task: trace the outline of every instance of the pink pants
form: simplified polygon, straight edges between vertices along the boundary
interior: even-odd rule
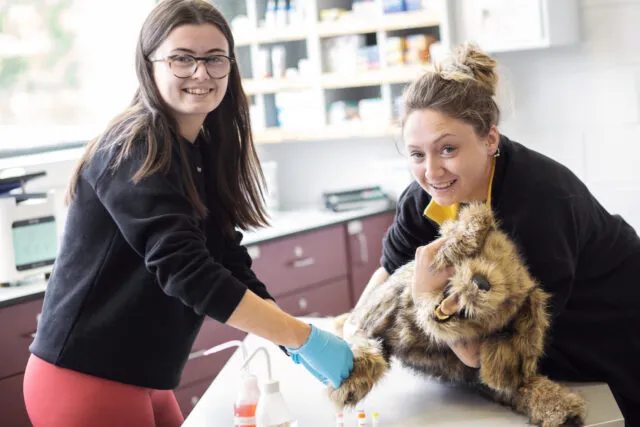
[[[26,368],[23,386],[24,396],[27,412],[34,427],[112,427],[116,426],[127,427],[179,427],[184,420],[172,390],[156,390],[143,388],[103,379],[55,366],[31,354]]]

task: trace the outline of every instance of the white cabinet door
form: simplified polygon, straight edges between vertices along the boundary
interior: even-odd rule
[[[531,47],[541,47],[547,43],[547,36],[545,26],[545,12],[543,0],[459,0],[458,9],[459,36],[461,41],[474,41],[483,49],[489,51],[496,51],[513,50]]]

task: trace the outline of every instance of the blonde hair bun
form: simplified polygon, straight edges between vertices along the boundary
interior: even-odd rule
[[[436,65],[436,70],[440,77],[446,80],[461,82],[472,80],[474,81],[493,95],[495,95],[498,82],[498,75],[496,70],[497,62],[474,44],[468,42],[459,46],[452,52],[451,56],[440,64]]]

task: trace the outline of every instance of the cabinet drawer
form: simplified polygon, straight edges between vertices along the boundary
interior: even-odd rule
[[[21,374],[0,380],[0,419],[1,417],[0,425],[14,427],[31,427],[32,425],[29,420],[24,402],[23,393],[23,375]]]
[[[306,286],[346,275],[347,267],[346,244],[343,226],[338,225],[280,240],[257,245],[250,245],[248,249],[253,259],[253,269],[259,279],[266,284],[270,293],[275,297],[296,291]]]
[[[221,369],[229,358],[234,352],[233,348],[223,350],[218,353],[211,354],[207,356],[194,354],[200,351],[208,349],[222,343],[233,340],[241,340],[245,338],[246,333],[226,325],[220,323],[212,319],[206,318],[193,346],[191,352],[194,358],[188,360],[183,371],[179,387],[198,381],[204,378],[210,378],[215,376]]]
[[[18,304],[0,309],[0,378],[2,378],[24,372],[25,367],[30,353],[28,348],[33,339],[37,324],[37,316],[41,311],[43,303],[42,299],[32,301]]]
[[[350,307],[350,299],[349,284],[346,277],[335,281],[298,292],[294,294],[281,298],[277,299],[278,305],[286,312],[294,316],[310,316],[314,317],[335,316],[349,311]]]
[[[179,406],[185,418],[188,416],[198,402],[213,380],[213,378],[208,378],[188,386],[177,389],[174,393]],[[233,407],[228,410],[233,411]]]

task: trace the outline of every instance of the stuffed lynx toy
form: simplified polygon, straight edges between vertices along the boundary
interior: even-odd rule
[[[531,277],[514,244],[498,227],[491,211],[485,204],[475,203],[461,208],[458,220],[445,222],[439,233],[447,239],[436,254],[433,267],[437,270],[454,266],[455,272],[445,288],[421,295],[415,303],[410,293],[415,261],[402,266],[383,283],[365,292],[353,311],[336,318],[337,332],[351,344],[354,354],[354,370],[338,389],[329,388],[330,398],[339,409],[355,406],[386,373],[392,355],[407,367],[441,380],[472,385],[485,395],[527,416],[532,423],[544,426],[583,425],[586,411],[585,403],[581,396],[537,373],[537,363],[542,354],[544,335],[549,323],[546,308],[548,296]],[[480,369],[469,368],[460,361],[447,344],[468,340],[481,337],[480,358]]]

